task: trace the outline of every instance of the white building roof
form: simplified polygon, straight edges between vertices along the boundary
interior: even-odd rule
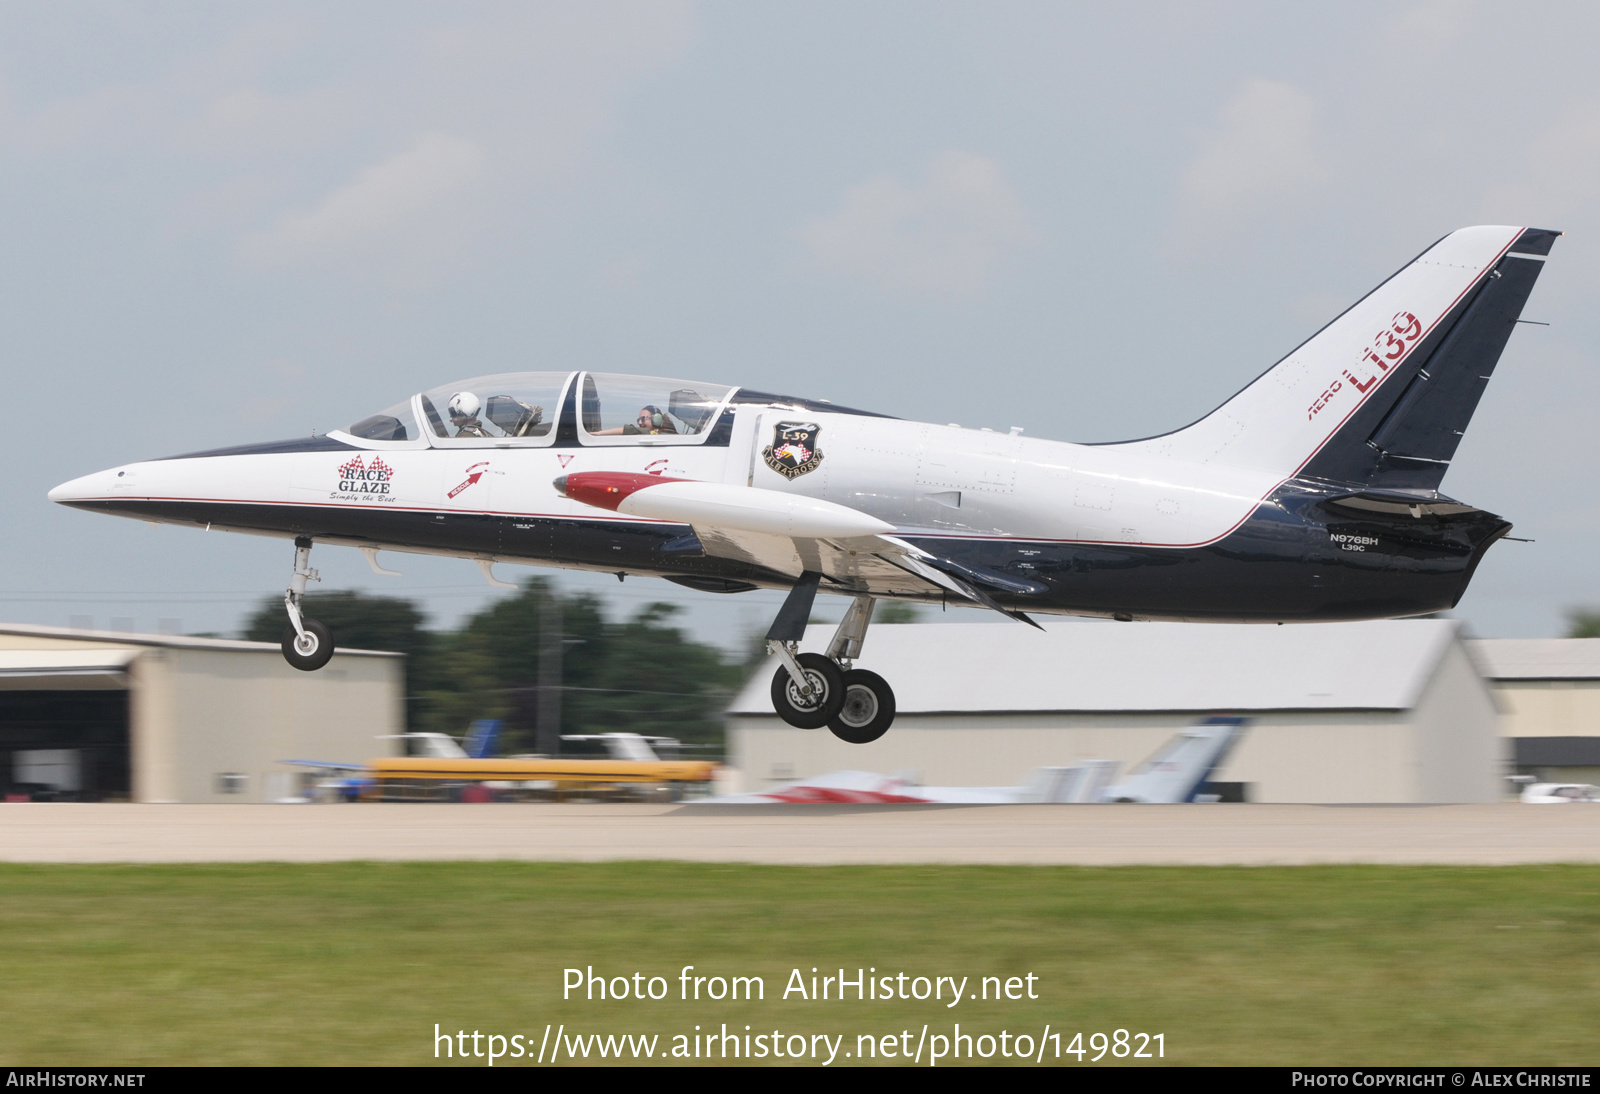
[[[0,649],[0,691],[33,690],[118,690],[127,687],[129,664],[140,655],[137,649],[124,649],[55,647],[51,649],[26,650]]]
[[[1259,625],[1075,621],[1046,623],[1044,632],[1019,624],[913,624],[872,626],[856,666],[882,674],[895,691],[898,711],[910,713],[1001,711],[1217,711],[1350,709],[1401,710],[1413,707],[1458,631],[1452,620],[1407,620],[1297,625]],[[768,688],[778,662],[770,659],[731,703],[730,714],[772,714]],[[810,626],[802,650],[823,651],[835,628],[831,624]]]
[[[1482,639],[1468,641],[1466,645],[1485,676],[1495,680],[1526,679],[1600,679],[1600,639]]]
[[[94,647],[145,647],[253,651],[280,650],[279,644],[228,639],[91,630],[40,625],[0,623],[0,634],[81,642]],[[336,654],[378,657],[400,657],[405,655],[393,652],[349,649],[336,646]],[[336,633],[334,637],[336,645],[339,637]]]
[[[48,650],[0,650],[0,678],[89,675],[122,675],[131,661],[139,655],[134,650],[96,649],[52,649]]]

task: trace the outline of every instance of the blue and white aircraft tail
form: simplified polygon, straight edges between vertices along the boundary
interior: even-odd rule
[[[1243,733],[1246,722],[1242,717],[1210,717],[1183,731],[1137,767],[1119,784],[1105,788],[1100,795],[1100,800],[1106,802],[1151,803],[1195,802]]]
[[[493,748],[502,727],[502,721],[495,719],[480,719],[471,722],[464,744],[464,748],[467,758],[476,759],[486,758],[492,755]]]

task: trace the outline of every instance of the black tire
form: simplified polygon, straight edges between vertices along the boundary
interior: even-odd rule
[[[844,700],[843,674],[836,663],[821,655],[807,653],[799,655],[797,659],[814,692],[814,699],[808,704],[804,702],[785,667],[779,667],[773,679],[770,691],[774,709],[787,724],[802,729],[816,729],[825,726],[837,713]]]
[[[335,648],[330,630],[320,622],[304,618],[302,622],[307,640],[302,644],[293,626],[285,628],[281,642],[281,648],[285,659],[292,667],[304,671],[315,671],[326,665],[333,655]]]
[[[844,700],[838,713],[827,724],[836,737],[848,743],[865,745],[882,737],[894,720],[896,709],[894,693],[886,681],[878,674],[865,670],[851,670],[843,674]]]

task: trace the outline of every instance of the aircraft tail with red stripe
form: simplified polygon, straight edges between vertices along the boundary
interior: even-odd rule
[[[1183,430],[1146,442],[1177,458],[1272,470],[1281,474],[1382,490],[1436,492],[1559,232],[1506,226],[1480,226],[1454,231],[1402,268],[1210,415]]]

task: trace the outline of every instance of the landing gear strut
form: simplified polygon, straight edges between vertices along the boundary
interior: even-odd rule
[[[770,685],[773,705],[780,718],[797,728],[814,729],[827,725],[835,735],[845,742],[863,744],[878,739],[889,727],[895,715],[895,698],[889,685],[877,673],[851,668],[851,662],[859,656],[876,600],[869,596],[855,597],[824,655],[798,653],[798,642],[802,638],[822,574],[808,570],[794,586],[767,635],[769,651],[783,662]]]
[[[798,650],[822,574],[806,570],[792,588],[766,636],[769,653],[777,656],[783,664],[772,680],[771,696],[775,710],[786,723],[801,729],[819,729],[836,715],[843,701],[844,690],[841,669],[832,659],[813,654],[800,654]]]
[[[283,602],[291,625],[285,629],[280,643],[285,660],[293,667],[303,671],[314,671],[326,665],[335,652],[331,633],[327,627],[318,621],[303,617],[301,603],[308,581],[321,581],[318,572],[308,566],[312,541],[307,537],[298,537],[295,541],[295,561],[293,574]]]
[[[852,661],[859,657],[876,602],[872,597],[861,596],[854,599],[841,622],[828,648],[828,657],[843,666],[844,700],[835,716],[828,721],[829,729],[841,740],[855,744],[870,743],[883,735],[892,723],[896,711],[894,694],[886,681],[876,673],[850,667]]]

